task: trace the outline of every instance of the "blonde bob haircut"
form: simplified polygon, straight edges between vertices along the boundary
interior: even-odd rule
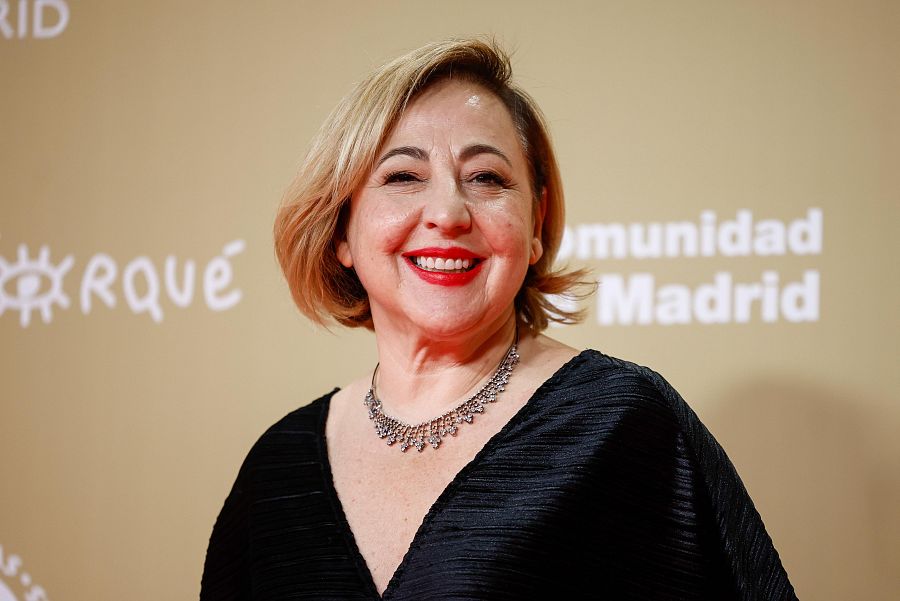
[[[529,164],[536,216],[541,209],[541,195],[545,191],[545,212],[541,234],[543,254],[535,264],[530,266],[514,302],[519,323],[536,334],[546,328],[549,321],[572,323],[581,318],[580,312],[563,310],[552,303],[548,295],[580,296],[573,291],[581,284],[582,272],[553,271],[553,264],[564,230],[564,198],[560,175],[543,115],[530,97],[511,83],[510,57],[493,41],[465,39],[432,43],[397,58],[376,70],[339,103],[319,130],[298,173],[285,194],[274,224],[275,250],[295,302],[301,312],[320,325],[332,318],[345,326],[373,328],[368,296],[354,270],[343,267],[336,255],[337,242],[343,239],[347,207],[352,194],[367,178],[384,141],[413,98],[430,85],[447,78],[464,78],[482,86],[496,95],[511,113]]]

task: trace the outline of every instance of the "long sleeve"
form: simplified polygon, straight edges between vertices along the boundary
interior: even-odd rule
[[[251,598],[248,566],[250,550],[247,504],[247,495],[244,489],[244,470],[242,469],[215,523],[209,542],[201,584],[200,601],[249,601]]]
[[[724,450],[683,399],[660,375],[647,368],[638,368],[656,385],[675,415],[687,446],[687,451],[700,476],[698,484],[708,499],[715,523],[722,555],[738,596],[742,601],[761,600],[797,600],[796,594],[783,567],[778,554],[744,485]]]

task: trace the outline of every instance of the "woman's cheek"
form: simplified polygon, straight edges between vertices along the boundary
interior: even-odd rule
[[[416,212],[414,208],[399,206],[395,203],[386,202],[372,207],[360,215],[363,227],[370,228],[375,237],[374,243],[380,248],[389,252],[402,248],[416,224]]]
[[[483,227],[488,241],[496,252],[506,255],[517,255],[530,252],[530,243],[532,235],[530,219],[516,218],[508,212],[498,212],[485,218]]]

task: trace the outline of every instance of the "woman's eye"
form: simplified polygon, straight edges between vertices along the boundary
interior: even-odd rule
[[[393,183],[407,183],[420,181],[419,177],[414,174],[409,172],[402,171],[390,173],[384,178],[384,183],[388,184]]]
[[[507,179],[494,172],[487,171],[485,172],[480,172],[473,175],[470,179],[471,182],[482,185],[486,185],[500,187],[507,187],[509,183]]]

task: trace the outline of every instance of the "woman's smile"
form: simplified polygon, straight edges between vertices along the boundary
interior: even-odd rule
[[[417,267],[428,272],[453,273],[464,273],[474,269],[478,262],[467,259],[446,259],[421,256],[416,256],[410,257],[410,262]]]
[[[413,250],[403,254],[414,273],[426,282],[442,286],[462,286],[472,281],[479,272],[484,259],[469,250],[458,247],[431,247]]]

